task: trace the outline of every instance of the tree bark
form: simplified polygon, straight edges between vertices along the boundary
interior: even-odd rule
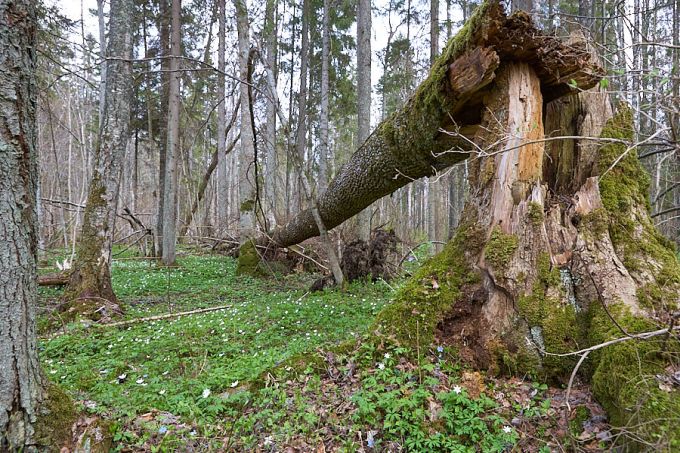
[[[462,360],[493,373],[528,375],[566,383],[576,363],[575,358],[558,356],[621,337],[667,327],[680,303],[680,266],[674,252],[655,229],[650,218],[647,197],[649,180],[630,145],[633,139],[632,112],[625,104],[613,118],[607,94],[592,90],[550,102],[544,112],[545,98],[551,94],[535,65],[520,60],[502,60],[490,91],[485,98],[481,126],[474,138],[476,159],[470,161],[470,198],[465,207],[461,227],[443,252],[428,262],[396,296],[396,302],[379,314],[374,330],[407,346],[428,344],[433,341],[455,347]],[[670,357],[680,349],[677,339],[667,343],[641,342],[606,348],[589,363],[593,389],[615,424],[630,430],[632,439],[649,443],[661,451],[672,450],[680,432],[680,396],[660,390],[657,379],[672,370]],[[584,137],[602,137],[600,143]]]
[[[324,0],[323,7],[322,33],[321,78],[321,97],[319,119],[319,133],[320,137],[319,152],[319,176],[317,186],[318,193],[322,193],[326,190],[328,183],[328,164],[329,142],[329,79],[330,47],[330,0]]]
[[[224,74],[218,74],[217,87],[217,99],[218,103],[217,120],[217,161],[219,166],[218,175],[218,188],[219,194],[217,198],[218,224],[220,234],[224,234],[228,223],[227,207],[228,193],[227,188],[228,182],[226,178],[227,170],[227,165],[226,160],[227,156],[225,151],[227,135],[226,127],[226,83]],[[225,57],[226,49],[226,0],[218,0],[218,69],[224,73],[226,69],[226,61]],[[187,222],[184,222],[184,230],[179,236],[184,236],[188,227]]]
[[[164,265],[171,266],[175,264],[176,256],[177,192],[177,159],[180,149],[180,87],[181,75],[179,65],[179,58],[181,54],[181,0],[172,0],[171,50],[169,84],[169,105],[167,127],[167,144],[165,152],[165,168],[163,202],[162,233],[162,261]]]
[[[38,173],[35,129],[36,89],[35,75],[36,67],[36,34],[37,26],[34,3],[30,1],[2,1],[0,3],[0,115],[0,216],[3,220],[0,226],[0,451],[32,450],[36,447],[35,425],[43,392],[37,349],[35,326],[35,309],[37,301],[37,223],[36,200]]]
[[[371,0],[358,0],[357,11],[357,117],[358,124],[357,133],[357,144],[363,143],[368,139],[371,128],[370,124],[371,120],[370,112],[372,91],[371,72],[371,62],[372,58],[371,47],[372,23]],[[369,210],[362,210],[357,219],[358,237],[366,242],[370,239],[370,225],[371,215]]]
[[[162,59],[160,64],[161,68],[160,107],[160,114],[159,123],[161,124],[159,136],[159,152],[158,185],[157,197],[158,201],[156,221],[155,250],[162,255],[163,247],[162,242],[164,215],[165,181],[166,167],[166,158],[168,135],[168,122],[169,90],[171,74],[170,69],[171,54],[170,47],[170,9],[168,6],[168,0],[159,0],[159,18],[158,22],[159,36],[159,43]]]
[[[591,61],[584,44],[566,45],[555,37],[542,35],[532,24],[530,18],[522,12],[508,18],[499,3],[484,4],[470,20],[464,33],[452,39],[430,70],[430,74],[402,109],[398,110],[380,124],[342,168],[318,201],[318,209],[324,224],[329,230],[356,214],[373,202],[416,179],[427,176],[465,159],[481,119],[483,100],[493,86],[496,70],[502,61],[516,61],[525,62],[536,69],[546,100],[552,100],[575,90],[572,80],[580,90],[592,87],[602,74],[602,69]],[[288,223],[274,232],[274,241],[281,246],[289,246],[319,234],[310,210],[298,214]],[[442,133],[442,129],[453,131],[453,135]]]
[[[88,196],[84,214],[82,229],[77,246],[76,258],[65,298],[68,303],[79,300],[96,301],[108,305],[107,309],[119,311],[118,303],[112,287],[110,274],[111,256],[121,177],[126,150],[130,137],[130,123],[132,92],[132,29],[131,24],[135,6],[131,0],[117,0],[112,3],[110,18],[110,30],[106,54],[109,59],[107,63],[103,116],[101,120],[97,147],[95,151],[93,174],[88,191]]]
[[[277,18],[278,0],[267,0],[265,11],[265,56],[267,64],[268,78],[270,72],[273,80],[266,98],[266,118],[264,130],[265,158],[265,169],[266,173],[264,178],[266,199],[269,205],[269,222],[274,225],[279,215],[279,210],[281,206],[281,189],[277,184],[278,178],[277,137],[276,103],[274,99],[276,95],[278,41],[277,36]],[[272,92],[271,86],[275,87]]]
[[[254,126],[252,122],[250,89],[246,83],[240,83],[240,100],[241,104],[240,111],[241,126],[240,133],[239,176],[239,213],[240,241],[242,245],[254,238],[256,227],[256,202],[255,159]],[[236,14],[239,56],[239,78],[243,81],[248,81],[250,73],[249,69],[250,47],[248,11],[244,0],[234,0]]]

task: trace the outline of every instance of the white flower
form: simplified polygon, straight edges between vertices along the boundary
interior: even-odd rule
[[[511,433],[512,432],[512,428],[509,426],[504,426],[503,428],[503,432],[507,434]]]
[[[235,388],[239,383],[239,381],[237,380],[233,382],[232,381],[231,388]]]
[[[203,390],[202,395],[203,398],[208,398],[211,393],[211,390],[207,388]]]
[[[463,391],[462,390],[460,386],[456,385],[455,387],[454,385],[453,391],[454,393],[459,394]]]
[[[166,389],[163,389],[158,392],[160,396],[161,395],[165,395],[166,391]]]
[[[390,353],[385,353],[384,356],[385,359],[389,359],[391,357]]]
[[[69,258],[65,258],[63,262],[61,264],[58,260],[56,263],[57,268],[61,271],[66,271],[71,269],[71,262],[67,259]]]
[[[140,378],[136,380],[136,383],[139,384],[143,384],[144,382],[144,378]]]
[[[385,367],[384,363],[380,362],[382,363],[378,363],[378,367],[380,370],[384,370],[385,368]]]

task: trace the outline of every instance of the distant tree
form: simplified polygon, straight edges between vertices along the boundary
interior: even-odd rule
[[[372,21],[371,0],[358,0],[357,11],[357,115],[358,128],[356,146],[360,146],[369,136],[371,129],[371,96],[372,92],[371,71],[371,62],[372,58],[371,49]],[[368,240],[370,236],[370,211],[366,209],[358,214],[358,234],[361,239]]]

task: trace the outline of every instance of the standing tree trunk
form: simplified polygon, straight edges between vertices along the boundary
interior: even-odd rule
[[[37,224],[36,197],[38,176],[35,128],[36,89],[35,76],[36,17],[33,2],[0,0],[0,119],[0,216],[3,220],[0,230],[0,451],[16,451],[33,447],[36,443],[34,426],[43,392],[37,349],[35,327],[35,309],[37,302]]]
[[[253,117],[251,109],[251,92],[248,83],[240,83],[240,92],[241,112],[240,139],[241,143],[239,159],[239,202],[240,252],[238,272],[243,273],[257,273],[258,254],[252,239],[256,233],[256,207],[257,195],[256,191],[255,152],[255,143]],[[243,81],[250,81],[250,42],[248,13],[245,0],[234,0],[236,14],[239,56],[239,78]]]
[[[162,243],[164,212],[165,183],[166,165],[166,157],[168,134],[167,126],[168,122],[169,90],[171,73],[170,70],[170,16],[168,4],[168,0],[159,0],[159,19],[158,23],[159,35],[159,44],[162,58],[160,64],[161,68],[160,107],[160,115],[159,122],[161,125],[159,133],[159,147],[158,188],[157,197],[158,203],[156,221],[155,249],[162,257]]]
[[[175,264],[176,256],[177,192],[177,165],[176,161],[180,150],[180,85],[181,75],[179,65],[181,53],[181,0],[172,0],[171,51],[169,85],[169,105],[167,127],[167,144],[165,152],[165,170],[163,200],[162,233],[162,261],[164,265],[171,266]]]
[[[358,0],[357,11],[357,119],[358,123],[357,136],[357,145],[364,143],[369,137],[371,129],[371,117],[370,113],[372,88],[371,75],[371,62],[372,58],[371,49],[371,0]],[[366,241],[370,240],[370,228],[371,215],[370,210],[366,209],[359,213],[357,220],[359,238]]]
[[[132,82],[132,19],[135,7],[131,0],[117,0],[112,2],[110,18],[110,30],[106,53],[107,65],[103,114],[100,124],[98,143],[95,152],[93,174],[89,187],[81,234],[78,241],[76,259],[65,296],[69,305],[76,303],[86,312],[95,311],[100,315],[102,305],[110,305],[107,309],[120,311],[111,283],[111,252],[113,241],[121,176],[127,145],[130,138],[130,118],[133,87]]]
[[[217,75],[217,98],[218,103],[217,120],[217,161],[219,166],[218,175],[218,189],[219,193],[217,199],[219,235],[224,235],[226,231],[228,223],[227,207],[228,199],[227,160],[227,156],[225,152],[227,135],[226,130],[226,99],[225,78],[224,73],[226,69],[225,55],[226,51],[226,0],[218,0],[218,70],[222,72]],[[185,221],[185,228],[189,228],[188,227]]]
[[[265,32],[264,37],[265,55],[268,74],[272,75],[273,83],[270,87],[268,83],[269,90],[266,97],[266,119],[264,127],[264,141],[266,152],[265,161],[266,165],[264,182],[266,199],[269,205],[269,221],[273,225],[278,217],[281,197],[281,188],[277,187],[278,175],[277,143],[276,132],[277,126],[276,115],[276,106],[277,56],[277,18],[278,0],[267,0],[265,11]]]
[[[322,193],[326,190],[328,182],[328,163],[329,141],[329,90],[330,36],[330,0],[324,0],[323,7],[322,55],[321,82],[321,98],[319,127],[320,133],[319,158],[319,175],[317,187],[318,193]]]

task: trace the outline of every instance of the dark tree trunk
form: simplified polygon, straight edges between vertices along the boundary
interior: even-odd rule
[[[37,352],[35,326],[35,308],[37,300],[37,223],[36,198],[38,177],[35,128],[36,87],[35,82],[36,48],[36,18],[33,2],[0,0],[0,110],[0,218],[4,220],[0,226],[0,451],[14,451],[33,448],[36,444],[35,424],[43,391]]]

